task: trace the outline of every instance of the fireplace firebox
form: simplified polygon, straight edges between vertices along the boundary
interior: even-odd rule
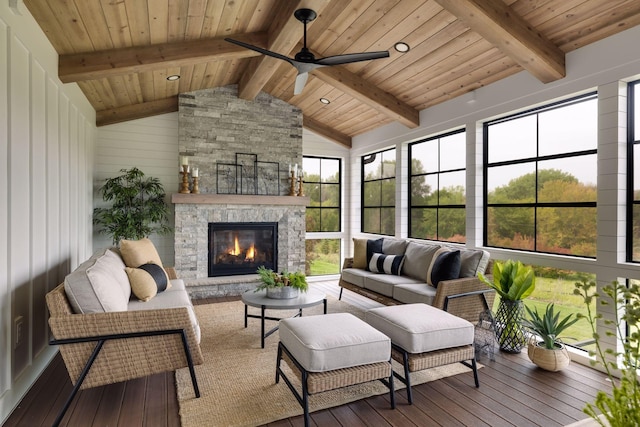
[[[277,271],[277,222],[223,222],[209,223],[209,236],[208,273],[209,277],[233,275],[254,274],[260,266]]]

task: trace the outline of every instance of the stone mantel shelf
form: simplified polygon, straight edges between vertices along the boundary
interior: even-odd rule
[[[293,206],[308,206],[310,202],[310,198],[305,196],[300,197],[296,196],[278,196],[256,195],[217,194],[202,194],[180,193],[173,193],[171,197],[172,204],[221,204],[244,205],[270,205]]]

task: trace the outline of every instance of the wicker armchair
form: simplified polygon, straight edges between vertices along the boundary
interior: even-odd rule
[[[496,293],[476,277],[469,277],[445,281],[441,281],[438,285],[432,306],[442,309],[476,324],[481,314],[492,308]],[[396,305],[402,303],[392,298],[347,282],[341,277],[339,281],[341,299],[343,289],[347,289],[386,305]],[[353,258],[345,258],[342,269],[353,268]],[[493,261],[490,260],[485,271],[493,271]]]
[[[58,346],[74,387],[54,425],[58,425],[78,390],[129,380],[167,371],[172,371],[184,367],[189,367],[196,397],[200,396],[193,365],[203,363],[203,357],[186,307],[161,309],[83,314],[74,314],[64,291],[64,284],[60,284],[45,296],[50,315],[49,322],[53,338],[49,344]],[[175,273],[167,268],[170,277],[175,278]]]

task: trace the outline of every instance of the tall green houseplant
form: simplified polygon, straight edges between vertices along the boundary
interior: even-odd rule
[[[137,240],[148,236],[153,233],[166,234],[171,231],[168,221],[169,208],[165,201],[165,192],[158,178],[146,177],[144,173],[134,166],[129,170],[121,169],[122,175],[107,179],[103,186],[99,189],[105,202],[111,203],[111,206],[95,208],[93,222],[101,234],[109,235],[116,246],[123,239]]]
[[[479,279],[496,291],[500,297],[500,301],[496,315],[496,334],[501,350],[512,353],[519,353],[526,343],[526,337],[521,322],[524,316],[524,305],[522,300],[531,294],[535,288],[535,276],[532,267],[525,266],[519,261],[508,260],[504,262],[496,261],[494,264],[492,281],[482,274],[478,275]]]

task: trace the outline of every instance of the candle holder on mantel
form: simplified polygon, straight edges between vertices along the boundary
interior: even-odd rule
[[[190,193],[189,186],[189,178],[188,165],[184,164],[183,163],[182,168],[183,170],[179,172],[182,176],[181,188],[179,192],[180,193]]]
[[[193,176],[192,179],[193,179],[193,183],[191,193],[194,194],[199,194],[199,188],[198,184],[199,178],[198,176]]]
[[[290,190],[288,195],[291,196],[296,196],[296,182],[295,173],[292,169],[290,172],[290,179],[289,177],[290,183]]]
[[[303,187],[303,179],[301,175],[298,179],[298,196],[304,196]]]

